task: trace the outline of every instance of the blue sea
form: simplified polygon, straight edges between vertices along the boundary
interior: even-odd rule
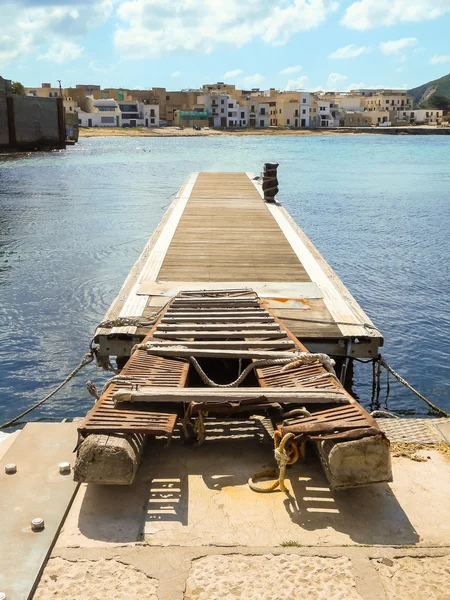
[[[88,348],[92,334],[177,190],[192,171],[261,171],[264,162],[279,162],[279,198],[386,337],[382,353],[389,364],[436,404],[450,410],[450,138],[438,136],[369,136],[340,135],[303,137],[273,136],[162,138],[88,138],[64,151],[0,157],[0,424],[43,397],[75,367]],[[84,415],[93,403],[85,390],[87,378],[101,385],[106,375],[91,364],[58,395],[26,418],[52,420]],[[398,383],[391,381],[388,409],[427,415],[428,407]],[[370,364],[356,364],[354,389],[364,406],[370,406],[372,371]],[[385,374],[380,401],[385,406]]]

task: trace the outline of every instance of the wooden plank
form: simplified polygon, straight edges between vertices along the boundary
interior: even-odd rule
[[[59,531],[64,518],[69,509],[78,484],[72,480],[72,475],[60,475],[58,467],[59,462],[68,462],[73,466],[75,458],[73,451],[77,440],[76,423],[28,423],[20,433],[2,459],[2,464],[13,463],[17,464],[17,472],[13,475],[6,475],[3,467],[0,472],[0,524],[2,551],[0,555],[0,590],[5,593],[7,599],[24,600],[31,598],[37,581]],[[44,518],[45,529],[37,534],[31,531],[31,520],[38,517]]]
[[[217,307],[210,308],[210,307],[199,308],[198,310],[194,310],[191,308],[181,308],[183,307],[172,308],[167,312],[165,316],[170,317],[185,317],[208,316],[223,317],[236,316],[246,316],[250,317],[259,315],[263,316],[267,316],[266,312],[263,308],[259,307],[251,308],[244,307],[229,309],[220,309]]]
[[[278,349],[293,348],[297,346],[294,342],[286,340],[260,340],[234,341],[224,340],[218,341],[214,340],[202,341],[178,341],[174,340],[168,341],[164,341],[152,340],[152,345],[160,347],[169,346],[180,346],[194,348],[231,348],[235,349],[258,348],[269,348]]]
[[[225,323],[248,323],[246,324],[254,323],[255,326],[261,323],[265,326],[274,322],[274,318],[270,317],[238,316],[223,317],[213,316],[207,316],[175,317],[170,316],[162,318],[161,323],[181,323],[218,323],[216,322]]]
[[[221,281],[215,282],[167,281],[143,281],[135,293],[151,296],[155,295],[174,296],[181,291],[183,291],[183,297],[194,295],[195,291],[205,293],[207,290],[212,292],[218,290],[233,292],[244,292],[250,289],[256,292],[259,297],[308,298],[321,298],[323,295],[317,284],[309,282],[296,282],[292,283],[280,282],[264,282],[258,281],[236,282],[225,282]]]
[[[194,343],[189,343],[174,347],[174,343],[163,345],[155,344],[149,352],[151,354],[157,356],[164,356],[178,358],[188,358],[191,356],[198,357],[238,359],[262,359],[293,358],[292,352],[284,351],[281,349],[290,349],[296,346],[291,342],[287,342],[278,345],[278,349],[273,351],[263,350],[264,346],[250,350],[246,349],[250,344],[239,344],[230,342],[220,348],[209,343],[200,347],[201,342]]]
[[[234,388],[190,388],[178,389],[147,387],[142,387],[138,390],[118,390],[113,393],[112,399],[116,405],[129,402],[133,403],[140,402],[159,403],[190,402],[194,401],[215,403],[227,401],[234,402],[244,402],[250,399],[260,399],[265,398],[271,402],[303,404],[314,403],[329,403],[348,404],[350,400],[341,392],[326,390],[313,390],[305,388]]]
[[[168,332],[158,330],[154,332],[153,337],[164,339],[186,338],[209,339],[217,339],[221,338],[228,339],[255,338],[272,338],[277,339],[285,336],[284,332],[278,331],[266,330],[236,331],[224,330],[220,331],[202,330],[193,330],[193,329],[184,331],[176,330]]]
[[[261,330],[262,326],[266,330],[274,330],[281,331],[279,324],[274,322],[261,324],[262,323],[257,323],[253,324],[245,322],[241,323],[236,323],[232,322],[220,324],[215,323],[203,324],[195,322],[172,324],[162,321],[158,326],[157,331],[163,331],[168,332],[185,330],[208,331],[225,331],[223,330],[233,331],[237,330],[241,332],[249,331],[257,329]]]

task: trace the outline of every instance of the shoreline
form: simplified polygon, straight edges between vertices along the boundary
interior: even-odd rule
[[[358,128],[316,129],[283,129],[275,128],[226,130],[210,129],[202,129],[198,131],[191,128],[179,129],[175,127],[141,128],[103,128],[99,127],[93,128],[79,128],[79,138],[106,137],[191,137],[242,136],[295,136],[299,137],[306,136],[361,135],[450,135],[450,127],[442,128],[427,126],[415,127],[400,127],[380,128],[376,127]]]

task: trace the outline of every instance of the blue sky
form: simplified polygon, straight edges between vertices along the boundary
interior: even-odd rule
[[[450,72],[450,0],[255,0],[0,0],[0,75],[32,87],[61,79],[64,87],[90,83],[113,87],[146,88],[161,86],[170,89],[186,88],[223,80],[241,87],[322,90],[333,89],[344,90],[354,87],[387,87],[410,88]]]

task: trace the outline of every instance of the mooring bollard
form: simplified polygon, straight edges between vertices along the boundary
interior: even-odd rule
[[[275,202],[275,197],[278,192],[278,188],[277,169],[279,165],[278,163],[265,163],[264,168],[262,188],[264,193],[264,201],[269,202]]]

